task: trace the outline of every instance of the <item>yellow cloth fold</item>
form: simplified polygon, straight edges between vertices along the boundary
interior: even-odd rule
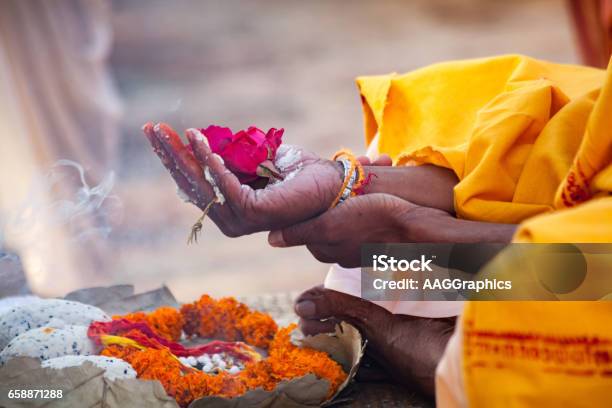
[[[396,165],[431,163],[452,169],[461,180],[455,189],[455,206],[459,217],[492,222],[517,223],[527,218],[559,208],[556,192],[565,177],[578,148],[589,115],[605,76],[602,70],[570,65],[554,64],[516,55],[497,57],[437,64],[405,74],[358,78],[357,83],[362,96],[367,142],[379,133],[379,151],[390,155]]]
[[[465,309],[462,328],[463,342],[463,378],[470,407],[559,407],[566,406],[591,408],[612,406],[612,302],[473,302]]]

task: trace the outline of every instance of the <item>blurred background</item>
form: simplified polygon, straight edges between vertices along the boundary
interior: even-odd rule
[[[45,295],[59,295],[83,286],[131,282],[141,291],[166,283],[180,300],[190,300],[204,292],[217,296],[302,290],[322,282],[328,266],[315,261],[304,248],[274,249],[268,246],[265,233],[229,240],[208,220],[198,245],[186,246],[186,237],[200,211],[177,198],[175,185],[147,144],[139,129],[147,121],[165,121],[178,130],[217,124],[239,129],[249,126],[286,128],[285,142],[302,145],[326,157],[342,146],[363,151],[361,107],[354,81],[355,76],[406,71],[440,61],[514,52],[564,63],[579,62],[567,5],[563,0],[386,0],[372,1],[206,0],[177,1],[147,0],[96,1],[56,0],[45,2],[5,0],[0,6],[0,141],[0,248],[4,245],[4,261],[17,265],[20,256],[32,291]],[[80,179],[78,162],[84,169],[84,179]]]

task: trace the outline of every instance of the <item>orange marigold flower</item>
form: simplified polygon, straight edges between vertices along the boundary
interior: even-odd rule
[[[180,339],[182,330],[185,323],[184,317],[180,312],[173,308],[165,306],[166,307],[161,307],[150,313],[138,312],[131,313],[123,316],[113,316],[113,318],[123,318],[133,322],[146,322],[156,334],[171,341],[177,341]]]
[[[268,391],[273,390],[278,382],[274,376],[271,366],[266,360],[259,361],[247,364],[244,370],[239,373],[239,377],[248,389],[254,389],[260,387]]]
[[[131,347],[127,347],[113,344],[108,346],[102,350],[101,355],[111,357],[116,357],[124,360],[129,362],[129,356],[133,353],[138,351],[138,349]]]
[[[123,318],[129,320],[133,322],[146,322],[146,313],[141,311],[130,313],[129,313],[125,315],[113,315],[112,318],[115,319],[119,319]]]
[[[161,307],[147,315],[147,321],[153,330],[157,332],[161,336],[169,340],[174,341],[180,340],[184,321],[183,317],[180,312],[173,308],[169,307]]]
[[[246,315],[238,322],[237,327],[240,331],[244,340],[250,345],[267,349],[275,335],[278,329],[277,324],[271,316],[261,312],[255,311]]]
[[[237,376],[228,374],[227,372],[222,372],[214,376],[210,376],[216,380],[216,384],[215,394],[210,395],[220,395],[229,398],[235,397],[244,394],[247,390],[246,386]]]
[[[293,324],[278,331],[278,332],[271,344],[267,361],[270,365],[274,373],[284,379],[289,379],[303,376],[309,373],[314,373],[317,377],[327,379],[330,383],[330,387],[328,397],[333,396],[338,388],[346,378],[347,375],[339,364],[331,358],[327,353],[307,347],[298,347],[291,342],[290,335],[297,325]]]
[[[232,297],[227,297],[219,300],[216,304],[213,313],[210,317],[216,324],[217,329],[214,336],[229,341],[235,341],[240,340],[241,334],[237,327],[238,322],[244,317],[250,313],[249,308]],[[204,320],[207,316],[203,316]]]
[[[209,376],[198,372],[193,372],[182,376],[181,380],[173,384],[174,388],[173,389],[174,397],[180,406],[188,406],[193,400],[201,398],[208,395],[213,395],[209,385]]]
[[[203,319],[203,316],[209,316],[213,314],[213,309],[216,303],[209,295],[202,295],[199,300],[190,304],[186,304],[181,307],[181,313],[184,319],[185,323],[183,327],[184,332],[189,336],[198,335],[205,338],[209,338],[214,335],[216,328],[213,321],[209,318]]]

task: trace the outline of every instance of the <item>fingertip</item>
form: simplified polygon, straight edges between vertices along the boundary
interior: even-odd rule
[[[171,133],[175,133],[171,126],[163,122],[161,122],[155,125],[155,126],[162,131],[169,134]]]
[[[195,128],[190,128],[186,130],[187,137],[197,142],[203,142],[207,144],[208,146],[208,142],[206,137],[205,136],[199,129]]]
[[[158,143],[165,143],[170,138],[164,135],[163,131],[162,131],[159,123],[157,123],[153,125],[153,130],[152,137],[158,141]]]
[[[154,127],[152,122],[148,122],[142,126],[142,130],[145,136],[151,144],[155,144],[156,142],[157,137],[154,131]]]
[[[149,121],[150,122],[146,122],[141,128],[142,131],[146,133],[152,131],[153,127],[153,123]]]
[[[356,158],[358,159],[357,160],[361,165],[366,166],[371,164],[371,163],[370,159],[366,156],[360,156]]]
[[[313,301],[307,300],[302,300],[304,301],[297,302],[294,307],[294,310],[297,315],[303,318],[310,319],[315,318],[316,314],[316,305]]]
[[[168,125],[164,123],[159,123],[154,125],[154,129],[157,139],[165,146],[167,150],[173,154],[180,155],[186,151],[186,147],[178,134]],[[186,164],[189,165],[190,157],[186,156],[182,158],[186,160]]]
[[[391,166],[393,163],[393,161],[391,157],[387,154],[382,154],[374,161],[375,165],[382,166]]]
[[[168,126],[162,123],[157,123],[154,128],[159,137],[166,141],[170,141],[171,139],[171,132],[169,132],[169,130]]]
[[[162,141],[170,145],[177,147],[182,147],[183,143],[180,138],[180,137],[172,127],[165,123],[159,123],[154,126],[155,132]]]
[[[281,230],[277,230],[275,231],[271,231],[268,236],[268,241],[271,246],[280,248],[285,247],[287,246],[283,236],[283,234]]]
[[[187,139],[191,141],[196,141],[196,129],[192,128],[188,128],[185,132]]]

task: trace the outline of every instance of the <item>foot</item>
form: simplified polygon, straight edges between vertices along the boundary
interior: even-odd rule
[[[368,342],[366,353],[382,367],[394,381],[408,387],[417,389],[433,398],[435,390],[434,386],[435,370],[454,328],[455,319],[434,319],[392,314],[381,307],[362,299],[318,286],[301,294],[296,301],[295,310],[300,319],[300,328],[307,336],[320,333],[333,332],[336,324],[341,321],[345,321],[357,327]]]

